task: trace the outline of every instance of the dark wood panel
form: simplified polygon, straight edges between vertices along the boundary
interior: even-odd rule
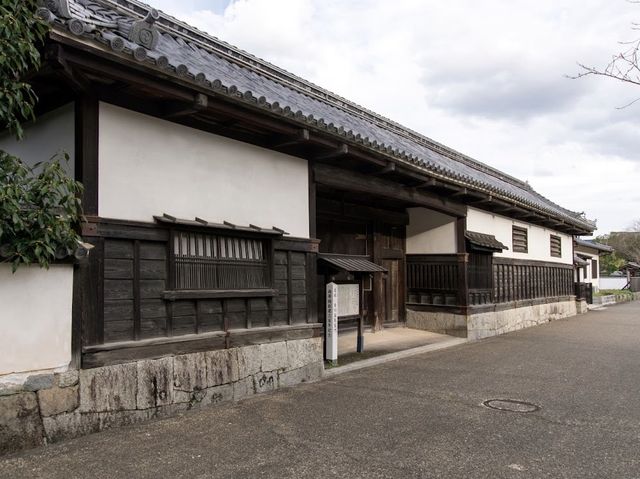
[[[167,264],[165,258],[160,260],[140,260],[140,279],[166,279]]]
[[[129,320],[133,320],[134,308],[134,304],[133,300],[117,300],[115,301],[105,301],[104,314],[104,319],[105,323],[110,321]]]
[[[105,279],[133,279],[133,274],[134,262],[130,259],[115,259],[105,258],[104,263],[104,275]]]
[[[133,280],[116,280],[104,279],[104,300],[114,300],[133,299]]]
[[[133,242],[128,240],[123,240],[105,239],[105,250],[104,254],[105,258],[120,259],[133,259]]]

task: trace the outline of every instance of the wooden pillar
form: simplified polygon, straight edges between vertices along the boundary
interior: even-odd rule
[[[372,330],[377,331],[383,329],[383,325],[386,313],[386,293],[384,273],[374,273],[373,296]],[[372,252],[372,261],[377,264],[382,264],[383,248],[383,244],[382,225],[380,221],[373,221],[372,226],[373,247]]]
[[[72,355],[71,368],[81,368],[82,345],[99,344],[103,342],[103,299],[102,295],[103,267],[103,239],[93,238],[88,240],[85,236],[85,240],[94,244],[94,249],[90,251],[89,257],[80,261],[74,268],[73,291],[71,351]],[[91,216],[98,216],[98,101],[96,96],[89,92],[82,92],[75,101],[74,150],[74,165],[75,179],[81,182],[84,188],[81,200],[84,215]]]
[[[468,277],[469,261],[468,254],[466,251],[466,241],[465,237],[466,227],[466,217],[459,217],[456,221],[456,248],[458,255],[458,305],[465,308],[469,305],[469,284]]]

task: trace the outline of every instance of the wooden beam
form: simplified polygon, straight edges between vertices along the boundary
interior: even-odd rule
[[[389,162],[389,163],[377,171],[373,172],[372,174],[380,176],[396,171],[396,164],[392,162]]]
[[[430,178],[427,180],[422,182],[416,186],[416,188],[421,189],[428,188],[432,188],[438,185],[438,181],[434,178]]]
[[[75,179],[83,184],[82,203],[84,215],[98,215],[98,143],[99,139],[98,128],[98,119],[99,115],[97,98],[92,93],[84,93],[75,103]]]
[[[316,182],[336,189],[370,194],[392,199],[399,200],[439,211],[443,213],[459,217],[466,216],[466,207],[462,204],[449,201],[445,198],[412,189],[397,183],[379,178],[373,178],[369,175],[358,173],[327,165],[318,164],[313,167]]]
[[[450,195],[450,197],[458,197],[465,196],[469,193],[468,192],[467,188],[463,188],[458,191],[457,191]]]
[[[192,102],[176,101],[168,101],[162,108],[162,116],[167,119],[177,118],[194,114],[202,111],[206,109],[208,105],[208,96],[201,93],[196,93]]]
[[[299,129],[294,135],[284,136],[279,136],[273,141],[272,146],[275,148],[283,148],[296,145],[303,143],[308,142],[310,137],[309,130],[305,129]]]
[[[341,144],[339,147],[329,152],[315,156],[313,160],[319,161],[333,159],[349,154],[349,147],[345,144]]]

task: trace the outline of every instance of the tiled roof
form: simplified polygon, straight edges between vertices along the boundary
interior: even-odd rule
[[[320,253],[318,258],[330,264],[337,269],[348,272],[364,272],[368,273],[379,272],[387,272],[387,269],[375,263],[371,262],[367,256],[366,256],[321,253]]]
[[[576,237],[575,242],[576,245],[590,248],[605,252],[610,252],[615,251],[613,247],[596,242],[592,240],[584,240]]]
[[[480,191],[563,221],[584,231],[594,231],[595,224],[580,214],[561,207],[536,192],[526,183],[460,153],[253,56],[171,17],[158,12],[135,0],[49,0],[39,11],[39,16],[53,24],[56,31],[66,35],[71,34],[94,43],[97,48],[106,49],[160,71],[197,84],[240,103],[248,103],[309,127],[319,129],[346,142],[383,154],[399,162],[421,170],[428,174],[474,190]]]
[[[507,250],[509,248],[496,239],[494,235],[487,234],[470,231],[465,231],[465,237],[474,245],[484,248],[497,251]]]

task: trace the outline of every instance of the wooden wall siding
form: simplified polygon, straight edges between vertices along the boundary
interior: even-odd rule
[[[500,303],[524,300],[564,296],[574,295],[573,266],[553,263],[544,263],[540,262],[511,260],[504,258],[494,258],[493,270],[494,284],[493,297],[495,303]]]
[[[414,303],[455,306],[460,304],[459,297],[459,270],[462,266],[457,255],[406,255],[408,302]]]
[[[243,296],[241,291],[231,297],[212,298],[202,297],[167,297],[166,293],[172,286],[169,273],[170,235],[165,232],[159,234],[143,233],[132,226],[133,238],[126,238],[127,226],[110,224],[105,227],[96,224],[86,230],[95,236],[86,238],[95,245],[85,272],[88,282],[82,284],[82,330],[83,346],[89,348],[105,344],[156,339],[160,338],[248,329],[315,323],[317,319],[316,305],[308,300],[308,292],[315,292],[317,244],[304,240],[273,240],[273,250],[266,255],[274,261],[268,265],[268,277],[273,279],[275,295]],[[101,230],[108,234],[100,237]]]
[[[461,292],[465,289],[457,279],[462,268],[468,267],[468,304],[473,306],[497,303],[505,303],[524,300],[574,295],[573,270],[572,265],[498,258],[487,255],[470,254],[468,264],[463,260],[467,255],[407,255],[408,303],[419,304],[453,306],[466,306],[462,303]]]

